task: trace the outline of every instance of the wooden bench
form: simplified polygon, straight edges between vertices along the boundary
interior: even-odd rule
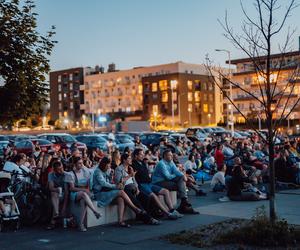
[[[108,224],[117,223],[118,221],[118,216],[117,205],[110,205],[106,207],[98,207],[96,201],[93,201],[94,206],[96,207],[98,212],[102,215],[99,219],[96,219],[91,209],[87,208],[86,225],[87,227],[91,227]],[[71,202],[70,206],[71,212],[75,217],[78,223],[80,216],[80,205],[76,203],[72,202]],[[128,220],[135,219],[135,214],[130,208],[126,207],[125,212],[125,220]],[[170,194],[172,203],[174,207],[177,205],[177,192],[175,191],[171,191]],[[160,195],[159,197],[161,201],[164,205],[165,203],[163,198],[164,197]]]

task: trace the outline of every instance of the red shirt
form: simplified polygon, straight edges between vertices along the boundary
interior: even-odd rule
[[[216,150],[215,153],[214,157],[216,162],[217,166],[223,166],[224,164],[224,153],[223,155],[222,150]]]

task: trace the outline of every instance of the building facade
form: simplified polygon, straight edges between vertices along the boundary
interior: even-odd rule
[[[157,111],[164,115],[167,123],[170,122],[171,103],[170,92],[170,80],[177,80],[179,91],[176,90],[173,94],[177,101],[174,100],[173,107],[176,114],[176,123],[184,123],[179,121],[181,115],[181,121],[187,121],[192,120],[191,124],[205,124],[218,122],[222,113],[222,102],[220,92],[212,84],[208,85],[207,73],[204,65],[191,64],[180,62],[144,67],[138,67],[127,70],[86,75],[84,79],[84,85],[80,85],[80,90],[84,92],[84,103],[79,107],[87,114],[108,115],[110,119],[121,118],[124,120],[142,120],[149,119],[153,111],[153,105],[158,105]],[[153,95],[149,96],[150,84],[157,81],[157,100],[153,99]],[[166,87],[168,91],[162,90],[159,86],[159,81],[165,81]],[[187,108],[192,111],[190,113],[191,118],[187,117]],[[178,112],[179,103],[181,101],[180,108],[182,108],[182,112]],[[206,118],[201,110],[205,110]]]
[[[284,94],[274,113],[274,117],[275,119],[281,116],[287,99],[290,95],[291,99],[289,102],[289,106],[293,105],[299,97],[300,93],[300,76],[299,72],[300,58],[300,51],[296,51],[283,54],[273,54],[271,57],[271,63],[272,71],[271,78],[272,86],[276,86],[277,91],[284,91]],[[265,79],[261,76],[257,75],[254,65],[249,58],[235,59],[230,62],[236,66],[236,70],[232,75],[232,81],[261,99],[259,84],[263,86]],[[232,85],[232,95],[235,104],[238,108],[247,118],[260,120],[265,118],[262,111],[262,107],[259,102],[239,88]],[[224,100],[223,114],[225,123],[230,115],[230,108],[233,108],[234,123],[244,123],[245,119],[235,108],[228,104],[229,103]],[[290,115],[290,119],[300,119],[300,110],[298,106]],[[262,56],[256,63],[260,63],[261,67],[265,67],[265,60]],[[223,85],[229,96],[229,84],[227,83]],[[288,83],[292,81],[296,81],[295,87],[293,89]],[[291,107],[287,107],[286,111],[289,111]],[[281,69],[279,73],[279,68]]]
[[[143,85],[143,118],[146,120],[151,120],[155,122],[162,122],[170,126],[177,125],[183,126],[206,125],[216,124],[220,119],[222,103],[220,92],[219,90],[209,76],[205,75],[185,73],[174,73],[163,75],[146,77],[142,79]]]
[[[80,109],[81,103],[84,103],[84,95],[83,91],[80,91],[80,86],[84,84],[84,76],[90,72],[92,68],[77,67],[63,70],[50,72],[50,109],[51,119],[55,121],[56,120],[63,117],[68,118],[73,122],[80,121],[81,117],[83,113]]]

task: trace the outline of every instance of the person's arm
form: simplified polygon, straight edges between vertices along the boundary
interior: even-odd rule
[[[117,185],[109,183],[110,182],[107,182],[103,175],[99,173],[97,173],[96,176],[95,176],[98,183],[101,187],[104,187],[112,189],[117,189]]]
[[[169,163],[171,164],[171,168],[173,175],[175,175],[177,177],[185,176],[184,175],[176,166],[174,162]]]
[[[53,181],[49,181],[49,188],[50,192],[57,192],[58,194],[59,190],[59,189],[54,186],[54,182]]]

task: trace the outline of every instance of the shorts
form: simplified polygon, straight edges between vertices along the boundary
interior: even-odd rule
[[[142,193],[147,196],[149,196],[153,193],[158,194],[163,188],[157,185],[156,185],[149,183],[143,183],[145,184],[140,184],[139,188]]]

